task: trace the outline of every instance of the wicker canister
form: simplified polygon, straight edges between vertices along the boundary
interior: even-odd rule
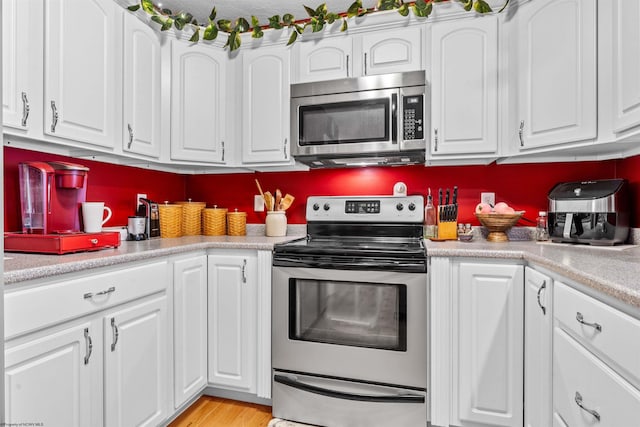
[[[227,209],[219,208],[216,207],[212,208],[207,208],[203,209],[202,214],[203,230],[203,234],[207,236],[217,236],[226,234],[226,219]]]
[[[202,211],[207,204],[203,202],[193,202],[191,200],[187,201],[175,202],[182,206],[182,235],[187,236],[198,235],[202,234],[202,224],[201,220],[202,216]]]
[[[237,209],[233,212],[227,212],[227,221],[228,235],[233,236],[242,236],[246,235],[246,212],[238,212]]]
[[[165,203],[165,204],[158,204],[160,225],[160,231],[161,237],[180,237],[182,234],[182,206],[177,204],[171,204]]]

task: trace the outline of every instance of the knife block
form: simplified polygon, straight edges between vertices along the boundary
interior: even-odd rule
[[[443,221],[441,218],[442,209],[439,206],[438,213],[438,240],[457,240],[457,224],[458,226],[457,218],[457,214],[453,220]]]

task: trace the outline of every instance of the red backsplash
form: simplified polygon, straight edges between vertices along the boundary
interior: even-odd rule
[[[103,201],[114,210],[114,217],[105,225],[125,225],[128,216],[133,214],[136,192],[146,192],[151,200],[164,201],[192,200],[248,212],[248,223],[264,223],[265,212],[253,213],[253,195],[258,193],[254,179],[259,180],[263,190],[274,193],[277,187],[285,194],[289,193],[296,198],[287,215],[290,224],[305,223],[304,210],[307,197],[311,195],[362,195],[391,194],[394,183],[401,181],[407,185],[410,194],[425,194],[430,186],[435,197],[439,188],[459,187],[460,221],[478,224],[473,215],[473,210],[484,190],[496,192],[496,201],[505,201],[518,210],[526,210],[525,217],[534,220],[539,210],[547,208],[546,194],[557,182],[564,181],[621,177],[629,180],[632,199],[632,227],[640,227],[640,156],[619,160],[541,164],[433,167],[414,166],[400,167],[367,168],[236,174],[184,175],[145,170],[137,168],[69,158],[12,148],[4,148],[5,210],[5,230],[19,230],[20,225],[17,163],[30,160],[68,160],[90,167],[87,195],[89,201]]]

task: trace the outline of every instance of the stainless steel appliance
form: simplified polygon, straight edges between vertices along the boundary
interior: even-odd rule
[[[159,210],[158,203],[145,198],[140,198],[141,205],[139,206],[138,211],[138,216],[144,216],[146,219],[146,229],[145,234],[147,239],[150,238],[160,237],[160,231]]]
[[[427,261],[422,236],[424,201],[423,196],[354,196],[350,197],[309,197],[306,208],[308,237],[275,246],[273,259],[272,318],[273,413],[275,417],[323,426],[412,427],[427,425],[428,329]]]
[[[296,160],[312,167],[327,167],[385,165],[424,163],[429,117],[425,75],[424,71],[379,75],[291,85],[291,122],[292,154]]]
[[[619,179],[600,180],[557,183],[549,193],[549,221],[548,225],[550,237],[553,242],[585,243],[593,245],[612,245],[625,242],[628,236],[629,228],[629,214],[628,185],[626,180]]]

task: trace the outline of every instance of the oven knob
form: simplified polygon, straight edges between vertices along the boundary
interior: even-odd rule
[[[324,210],[327,211],[331,208],[330,207],[329,203],[325,203],[323,207]]]
[[[398,211],[402,211],[404,209],[404,205],[402,203],[398,203],[396,206],[396,208]]]
[[[314,211],[318,211],[320,207],[318,203],[314,203],[312,207],[312,208]]]
[[[408,208],[410,211],[414,211],[416,207],[414,203],[413,202],[409,204],[408,207]]]

